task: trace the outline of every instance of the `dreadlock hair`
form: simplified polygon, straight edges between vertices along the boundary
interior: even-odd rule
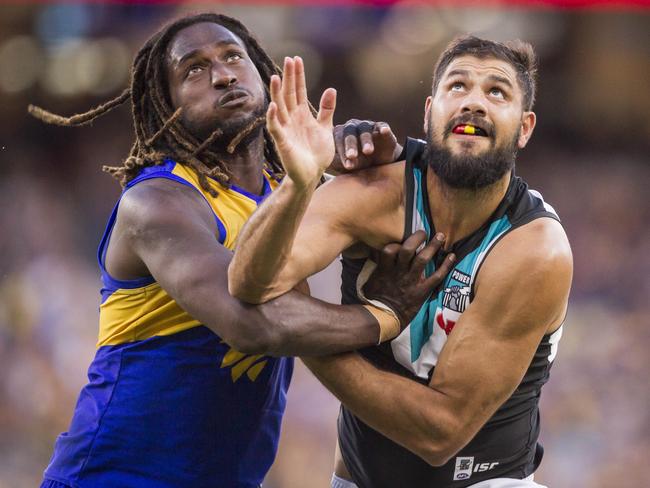
[[[135,140],[128,156],[120,166],[112,167],[104,166],[103,170],[115,177],[123,187],[137,175],[143,167],[161,164],[167,156],[180,161],[196,171],[202,188],[213,196],[217,196],[216,191],[210,186],[208,177],[212,177],[224,186],[229,184],[230,172],[226,165],[209,147],[222,133],[218,128],[204,141],[198,141],[179,121],[181,109],[173,110],[168,95],[166,64],[168,45],[178,31],[197,23],[206,22],[218,24],[226,28],[242,40],[252,61],[259,73],[265,87],[267,99],[271,99],[268,88],[272,74],[281,75],[281,70],[268,56],[255,38],[241,22],[228,16],[212,13],[202,13],[181,18],[169,24],[150,38],[137,53],[132,65],[130,86],[118,96],[86,112],[68,117],[61,116],[32,105],[28,107],[29,114],[47,123],[64,126],[77,126],[86,125],[120,105],[130,98],[135,132]],[[264,155],[268,169],[274,176],[282,176],[285,172],[268,130],[264,127]],[[232,154],[240,142],[256,128],[265,123],[265,117],[259,117],[235,136],[228,146],[227,151]]]

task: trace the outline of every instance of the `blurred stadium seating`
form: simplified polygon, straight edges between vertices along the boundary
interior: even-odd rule
[[[500,40],[519,37],[535,44],[540,58],[540,83],[537,107],[538,125],[530,147],[519,155],[518,171],[552,203],[563,219],[575,254],[575,277],[567,325],[551,378],[542,395],[542,437],[547,453],[536,479],[554,488],[572,487],[615,488],[647,486],[647,461],[650,457],[650,256],[650,208],[648,204],[650,115],[650,10],[455,9],[425,7],[410,1],[408,8],[261,6],[211,5],[212,9],[236,16],[252,29],[276,60],[295,53],[305,56],[312,100],[317,100],[325,86],[335,86],[339,94],[338,122],[354,116],[389,121],[400,137],[421,135],[422,105],[430,89],[431,69],[441,48],[457,33],[470,32]],[[165,19],[203,8],[199,5],[15,4],[0,5],[0,396],[0,488],[36,486],[47,463],[55,436],[66,428],[96,340],[99,277],[93,253],[120,187],[101,171],[101,165],[119,163],[131,147],[129,108],[123,107],[86,128],[47,127],[25,115],[28,102],[67,114],[80,112],[121,91],[128,79],[131,58],[140,45]],[[329,487],[338,403],[301,366],[294,377],[278,460],[265,484],[267,488]],[[337,301],[336,265],[312,283],[317,295]]]

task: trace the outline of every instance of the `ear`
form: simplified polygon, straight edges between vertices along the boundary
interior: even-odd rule
[[[424,124],[423,122],[424,133],[426,134],[428,133],[429,117],[430,119],[429,114],[431,109],[432,101],[432,96],[428,96],[426,99],[425,105],[424,116]]]
[[[523,112],[521,126],[520,134],[518,140],[518,145],[519,149],[523,149],[527,144],[532,134],[536,124],[536,114],[533,112]]]

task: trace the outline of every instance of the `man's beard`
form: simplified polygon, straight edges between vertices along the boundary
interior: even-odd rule
[[[200,144],[213,135],[215,131],[219,132],[208,147],[213,151],[220,153],[226,152],[229,145],[235,138],[252,125],[256,125],[255,129],[249,132],[246,136],[240,143],[245,143],[249,138],[257,136],[264,126],[264,123],[256,123],[260,117],[264,117],[266,110],[266,104],[245,115],[235,119],[231,119],[216,121],[208,126],[199,127],[195,124],[188,120],[184,120],[183,124],[198,140]]]
[[[443,134],[443,143],[439,144],[434,141],[431,119],[429,119],[427,134],[427,148],[423,157],[429,166],[442,181],[448,186],[455,189],[465,189],[475,191],[485,188],[495,183],[514,168],[518,146],[519,130],[510,142],[499,146],[495,146],[494,130],[490,130],[488,135],[491,139],[491,144],[489,149],[477,155],[466,153],[455,155],[443,145],[454,126],[458,125],[458,122],[450,123]],[[471,121],[464,121],[464,123],[471,123]]]

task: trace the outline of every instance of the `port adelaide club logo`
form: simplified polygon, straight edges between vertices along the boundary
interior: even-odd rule
[[[444,289],[443,300],[443,307],[460,313],[464,312],[469,303],[470,293],[470,286],[471,277],[463,272],[453,269],[451,277],[450,286]],[[454,281],[458,283],[453,283]]]

